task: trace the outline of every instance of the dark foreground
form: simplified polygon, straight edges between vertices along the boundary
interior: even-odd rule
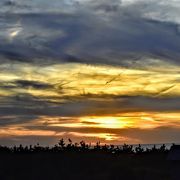
[[[133,154],[115,154],[95,152],[85,152],[81,153],[77,152],[70,152],[50,153],[46,152],[42,153],[19,153],[0,153],[0,180],[66,180],[71,180],[75,179],[80,180],[168,180],[172,179],[170,174],[171,164],[167,160],[167,153]]]

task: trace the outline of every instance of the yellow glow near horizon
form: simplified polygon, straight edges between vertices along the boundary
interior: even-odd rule
[[[132,112],[130,113],[126,113],[116,114],[113,116],[99,116],[65,117],[60,117],[42,116],[36,119],[31,122],[26,122],[19,124],[11,125],[4,127],[0,128],[0,137],[23,136],[44,136],[59,137],[64,136],[72,138],[79,138],[92,140],[94,142],[99,139],[103,142],[118,142],[125,143],[123,142],[136,143],[141,143],[140,139],[122,134],[120,133],[133,129],[135,131],[139,129],[144,130],[153,130],[159,127],[167,127],[180,128],[180,123],[179,119],[180,115],[180,112],[171,112],[166,113],[154,112]],[[45,129],[38,129],[39,127],[45,127]],[[9,115],[8,118],[12,118]],[[34,127],[38,127],[35,130]],[[30,128],[33,127],[33,129]]]
[[[146,96],[156,98],[173,97],[180,96],[180,67],[174,65],[167,68],[167,65],[162,64],[159,68],[153,67],[141,69],[131,67],[129,68],[100,65],[88,65],[75,63],[55,64],[41,67],[37,65],[14,63],[10,64],[1,64],[0,75],[0,97],[5,102],[7,97],[22,95],[29,95],[37,99],[42,102],[56,102],[60,112],[61,104],[72,101],[76,103],[76,100],[86,102],[87,99],[101,101],[102,105],[104,99],[115,102],[116,101],[115,96],[121,97]],[[145,112],[138,109],[141,112],[128,112],[128,104],[125,112],[118,112],[119,105],[113,104],[116,109],[107,115],[106,116],[103,108],[101,114],[101,108],[97,113],[96,109],[92,109],[93,114],[89,113],[88,115],[88,110],[80,114],[73,117],[45,116],[38,116],[36,120],[28,123],[12,125],[0,129],[0,136],[6,136],[15,135],[23,136],[27,135],[50,136],[57,136],[62,134],[60,129],[70,129],[73,136],[83,136],[93,138],[101,138],[110,141],[121,139],[122,141],[128,138],[115,133],[103,132],[108,129],[114,131],[118,130],[135,128],[140,129],[147,130],[165,126],[180,128],[180,112]],[[27,128],[32,126],[31,125],[39,127],[43,126],[47,128],[46,130],[32,130]],[[45,88],[38,88],[32,86],[33,82],[46,85]],[[77,132],[78,130],[83,129],[92,129],[91,132]],[[16,83],[20,80],[27,81],[24,85]],[[52,108],[57,105],[52,103]],[[97,132],[92,132],[95,128]],[[6,103],[10,105],[11,101]],[[83,113],[87,115],[82,116]],[[28,86],[28,80],[30,85]]]
[[[57,127],[78,128],[97,128],[102,129],[100,128],[109,129],[123,129],[134,128],[147,129],[151,129],[163,126],[165,126],[180,127],[180,123],[179,119],[180,115],[180,112],[172,113],[167,113],[151,112],[153,113],[145,112],[132,112],[130,113],[125,113],[117,114],[114,116],[97,116],[73,117],[75,118],[67,117],[69,118],[56,117],[50,118],[52,117],[41,117],[37,122],[41,124],[46,124],[47,127]]]
[[[114,129],[120,128],[124,128],[131,127],[132,125],[132,121],[127,119],[126,120],[120,117],[84,117],[80,118],[80,121],[88,126],[92,127],[103,128],[111,128],[109,129],[116,128]]]
[[[107,141],[112,141],[120,138],[114,134],[108,133],[81,133],[74,132],[70,133],[70,134],[77,137],[90,137],[104,139]]]

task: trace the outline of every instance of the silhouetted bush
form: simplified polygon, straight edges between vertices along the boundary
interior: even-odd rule
[[[80,143],[75,142],[74,144],[71,139],[68,139],[68,143],[66,144],[63,138],[59,140],[59,142],[52,147],[47,147],[49,146],[44,147],[37,144],[33,146],[31,145],[27,146],[23,146],[21,143],[19,146],[15,146],[11,148],[6,146],[0,146],[0,153],[30,153],[49,152],[55,153],[66,152],[99,152],[106,153],[119,154],[121,153],[130,154],[157,153],[166,153],[169,151],[164,144],[158,148],[157,148],[155,144],[152,148],[148,148],[144,149],[140,144],[136,147],[134,149],[132,145],[125,144],[121,146],[110,145],[106,145],[106,144],[101,146],[100,142],[97,142],[95,146],[91,146],[91,144],[87,145],[85,141],[80,141]]]
[[[144,151],[144,150],[139,143],[138,147],[135,148],[135,152],[138,154],[142,154]]]

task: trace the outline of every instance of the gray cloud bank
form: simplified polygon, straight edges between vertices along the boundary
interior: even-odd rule
[[[8,125],[25,123],[32,120],[42,116],[55,117],[70,117],[71,120],[73,117],[90,116],[102,116],[100,115],[109,116],[116,116],[117,114],[133,112],[156,112],[160,113],[173,112],[179,112],[180,108],[179,98],[164,98],[160,99],[147,97],[117,97],[116,96],[114,100],[105,98],[98,100],[86,100],[88,99],[81,100],[75,99],[72,101],[56,104],[58,103],[52,103],[41,100],[43,99],[34,98],[30,96],[25,95],[20,97],[20,96],[5,98],[6,99],[1,98],[0,109],[1,109],[0,114],[1,118],[0,119],[0,128]]]
[[[4,2],[4,11],[0,13],[0,51],[1,61],[6,61],[3,59],[33,62],[31,63],[39,62],[38,59],[43,59],[44,63],[79,62],[84,63],[97,64],[132,65],[134,61],[139,66],[151,63],[149,58],[160,59],[166,62],[175,63],[179,64],[180,50],[179,21],[179,9],[178,2],[173,4],[153,1],[136,1],[126,4],[117,0],[111,1],[92,1],[64,1],[60,2],[56,1],[49,3],[46,1],[42,1],[28,3],[21,1],[13,1],[14,4]],[[13,6],[14,10],[10,13],[7,9]],[[25,8],[17,8],[21,5]]]

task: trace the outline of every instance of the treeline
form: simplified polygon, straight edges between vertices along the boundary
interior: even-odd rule
[[[169,151],[164,144],[158,148],[157,148],[155,144],[152,148],[143,148],[140,144],[137,146],[136,146],[125,144],[121,146],[109,145],[101,145],[100,142],[97,142],[96,145],[92,146],[91,144],[88,144],[84,141],[79,142],[81,143],[73,143],[71,139],[68,139],[68,143],[65,143],[64,139],[60,139],[59,142],[52,147],[47,146],[45,147],[38,144],[33,146],[32,145],[26,146],[21,145],[12,147],[2,146],[0,144],[0,153],[28,153],[49,152],[53,153],[66,152],[95,152],[106,153],[117,154],[121,153],[132,154],[136,154],[155,153],[165,153],[169,152]]]

